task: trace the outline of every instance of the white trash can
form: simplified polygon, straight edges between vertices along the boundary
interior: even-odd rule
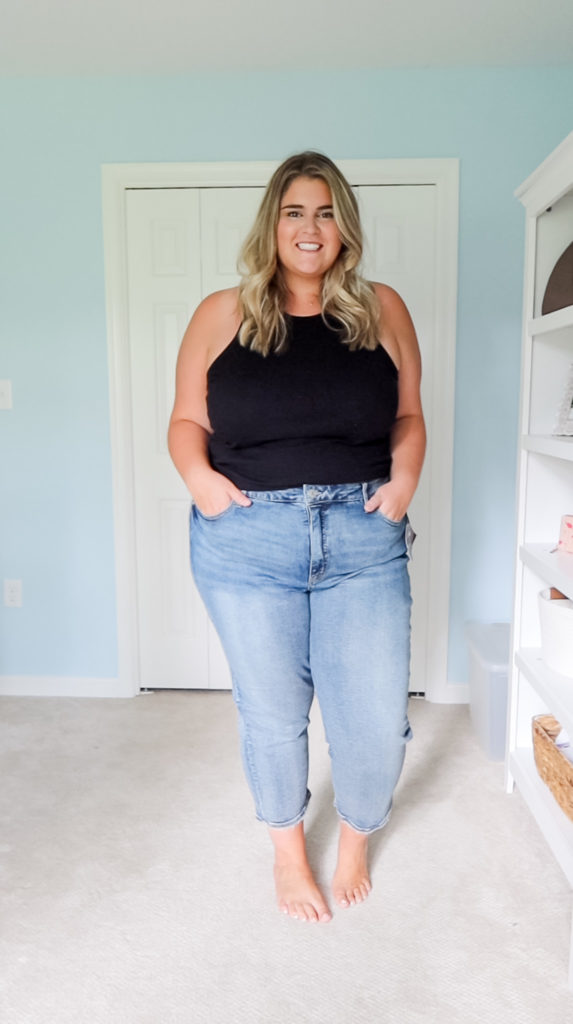
[[[471,622],[466,624],[469,658],[470,710],[474,732],[483,750],[491,760],[504,760],[506,741],[507,701],[510,634],[510,625],[506,623],[479,623]]]

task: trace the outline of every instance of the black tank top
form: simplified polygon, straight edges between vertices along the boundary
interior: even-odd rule
[[[210,464],[244,490],[268,490],[295,487],[310,483],[322,484],[353,483],[389,476],[391,461],[389,440],[398,405],[398,369],[385,349],[351,351],[342,341],[334,319],[325,324],[321,315],[305,317],[286,316],[289,345],[283,353],[264,356],[240,345],[237,335],[215,360],[207,373],[207,408],[213,432],[209,439]]]

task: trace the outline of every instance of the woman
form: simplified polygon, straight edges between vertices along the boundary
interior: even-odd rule
[[[212,294],[199,305],[183,338],[177,366],[176,398],[169,431],[169,450],[192,496],[191,557],[196,582],[228,657],[238,711],[243,761],[259,820],[266,821],[275,850],[275,878],[279,908],[292,917],[310,921],[330,921],[330,909],[314,878],[306,856],[303,817],[309,799],[307,729],[310,706],[316,691],[328,741],[341,835],[332,895],[339,907],[363,902],[371,888],[367,862],[368,835],[386,823],[410,734],[407,713],[411,600],[407,564],[407,509],[417,485],[424,457],[425,432],[420,399],[420,356],[414,329],[404,302],[389,286],[364,282],[357,270],[363,244],[354,192],[333,162],[319,153],[307,152],[288,158],[274,173],[241,256],[246,272],[239,287]]]

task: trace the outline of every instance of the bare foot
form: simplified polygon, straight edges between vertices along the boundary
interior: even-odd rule
[[[269,830],[275,849],[275,860],[274,873],[278,905],[281,912],[299,920],[315,922],[329,922],[332,916],[326,903],[315,881],[307,859],[303,827],[301,823],[293,828]]]
[[[338,906],[345,907],[363,902],[367,897],[372,888],[367,865],[368,836],[353,829],[344,822],[341,822],[338,861],[332,885],[333,894]]]
[[[318,922],[326,922],[331,920],[331,914],[309,868],[304,868],[295,864],[280,864],[276,863],[274,869],[278,906],[281,911],[293,918],[305,921]]]

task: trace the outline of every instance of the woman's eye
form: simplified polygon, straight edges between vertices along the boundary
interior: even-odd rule
[[[333,211],[331,210],[325,210],[327,211],[322,211],[320,215],[323,219],[333,219]]]
[[[287,211],[287,217],[295,218],[300,216],[300,212],[296,210],[289,210],[291,211]]]

